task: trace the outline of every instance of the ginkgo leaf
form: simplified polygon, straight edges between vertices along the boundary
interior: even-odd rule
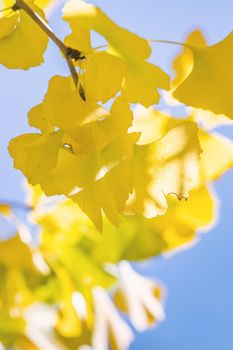
[[[87,155],[76,155],[66,150],[60,151],[58,161],[51,177],[52,187],[56,188],[56,193],[62,193],[69,196],[78,203],[81,208],[97,226],[101,231],[102,223],[102,216],[101,207],[110,221],[117,225],[119,222],[118,212],[123,210],[129,193],[132,188],[132,172],[133,168],[132,159],[133,146],[138,138],[138,134],[129,134],[115,139],[106,146],[102,151]]]
[[[61,135],[60,131],[55,133],[47,134],[24,134],[17,137],[12,140],[9,145],[9,151],[11,155],[14,159],[14,166],[22,171],[25,175],[30,183],[34,185],[41,184],[41,186],[44,190],[49,189],[49,176],[56,164],[60,147],[62,147],[61,139]]]
[[[93,243],[88,246],[91,246],[90,254],[99,264],[104,263],[116,263],[124,259],[134,261],[144,260],[154,256],[180,248],[182,249],[198,239],[197,230],[201,232],[215,223],[216,219],[217,200],[215,195],[207,188],[203,186],[191,191],[189,199],[185,201],[178,202],[175,195],[168,196],[168,208],[165,214],[148,219],[140,215],[123,216],[118,229],[105,220],[103,228],[103,236],[102,234],[97,241],[93,236]]]
[[[196,241],[198,237],[197,230],[201,232],[215,223],[216,217],[217,202],[214,193],[204,186],[202,186],[191,191],[189,200],[178,202],[175,195],[168,196],[168,209],[164,215],[149,219],[146,218],[141,215],[122,215],[120,224],[118,228],[114,227],[104,216],[103,234],[99,235],[97,228],[93,225],[85,214],[70,200],[58,204],[52,211],[42,213],[40,217],[37,221],[42,227],[42,240],[44,248],[51,251],[56,251],[74,246],[85,250],[88,246],[88,253],[97,264],[116,263],[124,259],[131,260],[143,260],[153,256],[185,246]]]
[[[0,40],[9,35],[14,31],[18,23],[19,19],[19,14],[15,13],[12,9],[11,11],[7,11],[9,12],[3,17],[0,17]]]
[[[158,67],[148,62],[140,60],[136,57],[132,57],[134,58],[128,59],[127,66],[127,71],[123,85],[122,89],[123,93],[127,100],[133,103],[140,103],[147,107],[158,102],[160,96],[156,88],[169,89],[169,79],[167,75]]]
[[[43,102],[43,106],[42,117],[45,116],[47,122],[51,124],[64,130],[74,128],[85,124],[103,117],[108,113],[103,108],[98,105],[94,103],[88,102],[83,101],[80,96],[79,91],[75,88],[71,79],[66,77],[56,76],[50,80],[48,90],[46,94]]]
[[[191,191],[188,201],[177,202],[176,198],[172,195],[168,200],[168,209],[165,215],[159,216],[150,220],[150,227],[157,231],[161,232],[161,237],[164,243],[163,252],[165,253],[174,251],[180,248],[183,249],[190,246],[190,244],[196,243],[200,237],[197,233],[197,231],[201,232],[213,226],[216,221],[216,210],[218,206],[218,202],[215,194],[206,187],[203,186]]]
[[[67,133],[71,138],[67,142],[73,145],[74,141],[79,153],[88,154],[102,149],[112,140],[116,137],[127,133],[128,128],[132,125],[133,115],[130,109],[129,104],[121,95],[114,100],[109,113],[106,109],[102,109],[102,116],[100,113],[98,119],[81,127],[76,128],[72,128],[67,129]]]
[[[101,286],[107,288],[115,282],[115,278],[104,270],[98,265],[86,254],[77,248],[65,248],[57,251],[58,261],[63,264],[65,268],[71,276],[76,286],[76,290],[78,288],[82,291],[82,284],[86,285],[86,287],[91,288],[95,286]],[[76,264],[78,260],[79,264],[79,268],[78,270]]]
[[[229,139],[217,133],[210,134],[202,130],[199,130],[199,138],[201,146],[203,152],[201,156],[199,179],[198,183],[203,183],[212,181],[217,179],[233,166],[233,142]]]
[[[40,103],[32,108],[28,113],[28,119],[29,125],[38,129],[42,132],[53,132],[55,129],[55,127],[50,124],[45,114],[44,107],[43,103]]]
[[[131,132],[140,132],[140,137],[137,144],[142,145],[151,143],[160,139],[171,129],[180,124],[181,120],[177,118],[173,118],[173,117],[169,115],[156,110],[152,107],[146,108],[142,106],[138,105],[133,111],[134,116],[132,126],[129,130]]]
[[[119,224],[118,211],[123,211],[125,202],[132,187],[132,165],[133,145],[137,140],[139,136],[137,133],[127,134],[127,130],[131,124],[132,120],[132,114],[126,101],[122,97],[118,97],[113,104],[110,113],[105,119],[91,123],[84,127],[68,131],[71,136],[71,148],[76,149],[72,145],[72,138],[77,142],[79,151],[76,155],[66,151],[61,152],[57,165],[53,172],[52,182],[54,186],[57,186],[57,193],[64,193],[71,196],[80,206],[83,210],[100,229],[102,225],[102,219],[101,206],[112,223]]]
[[[8,268],[12,267],[29,271],[34,272],[36,271],[36,267],[33,262],[33,256],[32,252],[26,243],[25,243],[20,239],[19,235],[17,235],[9,239],[2,241],[0,241],[0,263],[7,267]]]
[[[23,172],[32,185],[40,184],[42,189],[47,195],[64,194],[72,198],[93,221],[100,230],[102,226],[102,208],[110,221],[117,225],[119,221],[118,213],[124,209],[127,198],[132,189],[133,147],[139,137],[138,133],[127,134],[127,130],[130,126],[132,121],[132,114],[129,108],[129,104],[122,97],[118,97],[114,102],[109,113],[101,107],[107,117],[99,121],[94,121],[83,127],[75,129],[68,129],[65,135],[60,131],[51,133],[22,135],[12,140],[9,146],[9,151],[14,160],[15,167]],[[69,123],[68,117],[65,126],[69,127],[76,121]]]
[[[173,64],[173,68],[175,72],[175,77],[172,81],[172,87],[173,89],[179,86],[191,72],[193,67],[193,55],[189,47],[184,46],[182,52],[174,59]],[[186,40],[187,45],[191,45],[197,47],[206,47],[206,42],[203,34],[199,29],[192,31],[188,36]]]
[[[199,160],[201,151],[198,140],[197,133],[197,125],[191,122],[183,122],[169,131],[164,137],[157,141],[149,144],[135,146],[134,186],[135,193],[129,204],[135,213],[142,213],[147,217],[151,217],[162,214],[167,210],[166,196],[171,193],[175,193],[179,199],[188,198],[188,191],[192,189],[196,184],[199,167]]]
[[[233,147],[233,142],[229,139],[217,133],[209,133],[199,128],[198,131],[198,137],[202,151],[201,155],[199,171],[196,186],[200,186],[206,183],[214,180],[221,176],[225,172],[232,167]],[[161,139],[167,132],[175,127],[180,123],[180,119],[172,117],[163,113],[159,112],[152,108],[145,108],[141,106],[134,111],[134,116],[133,125],[130,129],[130,131],[141,132],[141,135],[138,141],[138,144],[143,145]],[[190,120],[196,119],[195,116],[196,110],[192,110],[187,119]],[[201,111],[198,113],[208,113],[205,111]]]
[[[9,68],[16,68],[27,69],[39,65],[44,61],[43,56],[48,44],[48,37],[34,21],[22,10],[20,10],[14,15],[10,15],[7,22],[12,21],[7,33],[6,27],[3,32],[3,33],[7,34],[3,37],[0,35],[0,63]],[[44,18],[44,13],[32,2],[30,2],[30,8]],[[1,34],[1,23],[5,27],[6,23],[6,19],[2,18],[0,21],[0,32]],[[14,22],[18,22],[15,26]]]
[[[54,4],[55,6],[55,0],[35,0],[35,4],[40,8],[45,10],[46,13],[50,12],[50,10],[53,6]]]
[[[189,118],[199,124],[201,128],[207,131],[210,131],[221,126],[229,125],[233,125],[233,121],[224,115],[222,114],[214,114],[213,112],[201,109],[194,108],[190,108],[191,110],[191,114]]]
[[[119,58],[106,52],[97,52],[93,51],[88,55],[87,55],[86,59],[81,65],[83,72],[81,76],[82,80],[82,85],[84,89],[85,93],[86,100],[88,101],[96,102],[100,101],[103,103],[114,97],[121,88],[122,82],[124,76],[125,70],[125,66],[123,61]]]
[[[174,59],[173,64],[173,68],[175,72],[175,77],[171,84],[173,89],[179,86],[191,72],[193,68],[193,56],[192,52],[189,47],[184,46],[183,51]],[[207,130],[210,130],[222,125],[226,125],[231,124],[231,120],[224,115],[216,114],[210,111],[204,110],[203,109],[191,108],[191,113],[193,120],[199,123],[201,127]],[[196,30],[191,32],[187,38],[186,43],[193,46],[199,47],[203,47],[203,48],[207,46],[206,41],[203,34],[200,30]]]
[[[72,32],[67,38],[65,42],[80,50],[85,46],[81,37],[80,33],[85,32],[87,53],[84,53],[88,61],[88,50],[90,50],[90,37],[88,31],[94,30],[105,38],[109,44],[108,52],[120,58],[123,62],[122,64],[126,66],[125,78],[122,85],[124,95],[129,101],[134,103],[139,102],[147,106],[158,102],[159,98],[157,88],[169,89],[169,78],[167,74],[163,72],[160,68],[146,61],[149,57],[151,53],[151,49],[147,40],[144,39],[115,24],[104,12],[94,5],[88,4],[81,0],[71,0],[65,5],[63,18],[70,23]],[[105,63],[102,60],[102,70]],[[99,89],[103,89],[102,85]]]
[[[151,49],[149,43],[144,39],[129,31],[119,26],[115,23],[99,8],[91,4],[88,4],[81,0],[71,0],[64,5],[63,12],[63,19],[69,23],[74,34],[80,28],[84,28],[88,30],[93,30],[97,32],[101,35],[106,38],[110,45],[118,52],[120,56],[134,56],[137,52],[137,56],[141,58],[146,59],[151,55]],[[77,41],[77,45],[79,44]]]
[[[182,102],[190,106],[209,110],[217,114],[223,114],[232,119],[233,117],[233,104],[232,97],[233,81],[231,78],[233,74],[232,59],[233,61],[233,31],[227,37],[215,45],[207,47],[201,47],[189,46],[193,56],[193,68],[190,74],[176,90],[174,91],[173,96]]]

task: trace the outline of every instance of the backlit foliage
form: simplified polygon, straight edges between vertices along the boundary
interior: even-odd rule
[[[201,31],[195,31],[189,36],[183,50],[173,63],[175,76],[173,80],[160,68],[149,61],[152,49],[149,41],[117,25],[100,8],[80,0],[70,0],[64,5],[63,18],[70,25],[70,33],[65,39],[61,51],[70,68],[71,76],[55,76],[51,78],[43,100],[29,111],[28,120],[33,132],[17,136],[9,142],[9,152],[16,168],[24,174],[28,182],[29,199],[25,205],[29,213],[24,220],[18,218],[13,204],[0,203],[0,214],[15,226],[15,235],[0,242],[0,342],[5,348],[42,350],[65,349],[80,349],[107,350],[110,344],[111,349],[127,350],[133,338],[133,331],[123,317],[123,313],[137,331],[143,331],[164,319],[165,290],[160,282],[139,275],[128,262],[140,261],[189,246],[200,238],[200,231],[214,224],[218,202],[212,190],[212,183],[233,166],[233,142],[212,131],[216,126],[230,123],[233,116],[233,100],[231,95],[233,88],[233,40],[232,33],[215,45],[208,47]],[[0,63],[8,68],[25,70],[41,64],[48,42],[48,35],[37,23],[46,20],[43,10],[49,6],[50,1],[5,0],[2,6],[13,7],[0,13]],[[157,105],[163,89],[171,101],[176,99],[190,107],[185,118],[177,118],[158,111]],[[96,49],[91,41],[91,31],[98,33],[107,44]],[[23,3],[38,16],[36,21],[25,9]],[[35,244],[35,227],[39,232]],[[51,202],[49,197],[57,195]]]

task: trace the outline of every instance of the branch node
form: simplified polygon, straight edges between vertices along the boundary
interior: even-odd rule
[[[16,3],[12,6],[12,10],[16,12],[17,11],[21,9],[20,5],[17,3]]]
[[[67,47],[66,50],[66,55],[67,59],[74,59],[75,61],[80,60],[82,60],[86,58],[85,56],[82,56],[82,54],[79,50],[71,48],[72,47]]]

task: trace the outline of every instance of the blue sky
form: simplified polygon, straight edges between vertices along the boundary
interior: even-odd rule
[[[216,191],[221,200],[220,215],[220,220],[216,228],[207,234],[203,234],[200,243],[190,250],[185,251],[170,258],[163,258],[155,259],[147,265],[139,269],[144,273],[160,279],[167,285],[168,293],[166,308],[167,320],[157,328],[137,336],[136,341],[131,345],[131,350],[198,350],[233,350],[233,344],[233,275],[232,270],[233,262],[232,205],[233,185],[233,172],[228,173],[216,183]],[[210,44],[217,42],[226,36],[233,29],[233,0],[227,0],[153,0],[138,1],[134,0],[95,0],[91,1],[98,5],[118,23],[147,38],[182,41],[188,32],[197,27],[203,30]],[[0,162],[1,166],[0,179],[0,198],[21,199],[23,192],[19,187],[22,179],[20,173],[13,170],[11,161],[7,152],[7,144],[11,138],[29,130],[27,123],[27,113],[30,108],[41,100],[46,90],[49,78],[55,74],[68,74],[66,64],[59,55],[56,47],[51,43],[46,54],[46,62],[43,66],[32,69],[28,72],[20,71],[9,71],[0,66],[0,94],[1,116],[0,141]],[[172,56],[177,53],[178,48],[170,45],[155,44],[154,47],[153,62],[157,63],[169,73]],[[60,11],[56,11],[51,18],[51,26],[62,38],[68,30],[66,25],[58,21]],[[232,139],[233,129],[224,127],[222,131]]]

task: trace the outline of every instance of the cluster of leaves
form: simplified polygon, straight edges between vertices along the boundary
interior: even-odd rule
[[[29,125],[39,131],[15,137],[9,144],[9,151],[14,161],[15,168],[21,170],[32,187],[31,210],[30,217],[41,229],[38,245],[32,247],[24,226],[16,221],[17,235],[0,243],[0,340],[4,346],[13,346],[18,349],[81,349],[84,344],[96,350],[106,350],[110,342],[113,349],[127,349],[133,337],[131,330],[119,315],[116,308],[127,314],[133,326],[140,332],[163,318],[163,289],[158,283],[138,275],[126,261],[140,261],[179,248],[197,239],[197,231],[211,224],[215,216],[215,199],[208,186],[233,165],[233,143],[211,130],[233,117],[233,106],[231,97],[232,83],[233,34],[216,45],[208,47],[201,33],[197,30],[190,35],[181,53],[174,61],[175,78],[171,83],[168,75],[149,61],[151,50],[149,42],[114,23],[102,10],[81,0],[70,0],[64,7],[63,19],[69,23],[72,32],[65,38],[64,46],[79,55],[68,57],[78,72],[77,78],[56,76],[51,79],[43,101],[28,112]],[[48,40],[47,36],[37,24],[45,19],[40,0],[36,2],[19,0],[15,4],[6,0],[6,6],[13,7],[0,18],[0,63],[9,68],[27,69],[42,63]],[[170,90],[167,94],[190,107],[185,118],[176,118],[157,111],[154,106],[159,102],[159,89]],[[108,44],[98,49],[93,48],[91,41],[91,31],[97,32]],[[45,210],[43,192],[46,196],[63,195],[62,200]],[[2,203],[0,211],[16,222],[12,210]],[[36,16],[36,21],[21,7],[22,3],[29,7]],[[41,324],[32,316],[40,313],[42,320]],[[111,289],[112,299],[105,292]]]

